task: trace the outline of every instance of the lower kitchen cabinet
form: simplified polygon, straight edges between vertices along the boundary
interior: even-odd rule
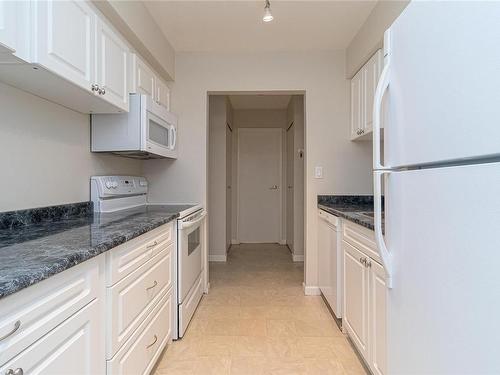
[[[386,360],[387,356],[386,347],[386,297],[387,289],[385,281],[385,270],[378,262],[371,261],[370,272],[370,293],[369,291],[370,300],[369,325],[371,329],[370,333],[371,355],[370,366],[374,374],[386,374]]]
[[[386,374],[386,309],[387,289],[385,281],[385,270],[379,263],[370,256],[377,249],[366,245],[372,243],[371,233],[365,229],[349,223],[349,227],[353,236],[348,241],[344,238],[342,245],[344,253],[344,306],[343,327],[370,369],[373,374],[381,375]]]
[[[91,259],[10,296],[0,300],[0,374],[11,375],[36,374],[45,375],[64,375],[149,374],[166,345],[171,342],[176,321],[175,281],[174,262],[176,241],[174,223],[170,222]]]
[[[368,291],[369,285],[369,271],[361,261],[366,258],[364,254],[348,243],[343,240],[344,256],[344,307],[343,326],[346,330],[359,351],[365,358],[369,358],[369,330],[368,326],[369,304]]]
[[[0,374],[13,375],[29,374],[52,375],[56,374],[91,375],[104,374],[105,369],[103,363],[103,345],[101,337],[102,328],[100,323],[102,320],[100,312],[100,301],[95,300],[15,357],[0,367]]]

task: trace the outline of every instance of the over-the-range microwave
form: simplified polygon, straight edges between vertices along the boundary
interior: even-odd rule
[[[91,119],[91,152],[109,152],[129,157],[142,159],[163,158],[177,158],[176,140],[177,136],[177,117],[152,99],[149,95],[137,94],[130,94],[130,109],[128,113],[118,114],[92,114]]]

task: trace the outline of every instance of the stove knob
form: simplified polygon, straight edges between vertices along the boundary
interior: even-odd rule
[[[112,186],[115,190],[118,186],[118,183],[115,181],[113,181]]]
[[[106,181],[105,184],[106,188],[111,189],[113,185],[111,181]]]

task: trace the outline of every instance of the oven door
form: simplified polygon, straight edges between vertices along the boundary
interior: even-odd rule
[[[206,215],[205,211],[201,210],[185,218],[178,221],[179,234],[178,241],[179,259],[178,276],[179,303],[183,302],[186,296],[203,270],[202,254],[203,238],[203,223]]]

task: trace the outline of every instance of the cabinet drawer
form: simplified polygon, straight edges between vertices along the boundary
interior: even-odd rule
[[[111,304],[108,309],[108,325],[109,329],[107,354],[110,359],[123,344],[134,332],[161,297],[171,288],[172,282],[172,258],[174,245],[170,244],[159,254],[114,286],[107,289],[107,297]]]
[[[164,348],[171,338],[172,330],[172,307],[173,301],[172,292],[164,294],[161,300],[133,336],[120,350],[113,359],[107,361],[107,374],[132,374],[136,375],[145,374],[149,374],[159,356]]]
[[[174,223],[172,222],[144,234],[117,247],[106,253],[107,259],[107,264],[106,285],[109,286],[113,285],[131,273],[152,258],[166,247],[173,242],[174,236]]]
[[[354,246],[361,251],[366,255],[380,263],[381,261],[377,248],[374,231],[368,229],[348,221],[344,221],[343,230],[343,240]]]
[[[99,256],[63,272],[6,298],[0,301],[0,337],[8,336],[0,341],[0,366],[39,339],[90,302],[98,297],[100,285],[100,274],[102,273],[104,257]],[[20,327],[15,329],[17,321]]]
[[[24,374],[52,375],[56,374],[87,375],[96,375],[103,374],[105,370],[101,334],[102,330],[100,322],[101,318],[99,300],[95,300],[72,316],[59,326],[51,331],[7,363],[0,367],[0,374],[7,374],[9,370],[23,369]]]

